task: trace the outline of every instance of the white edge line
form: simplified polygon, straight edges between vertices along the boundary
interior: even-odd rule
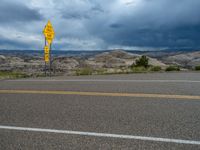
[[[168,82],[173,83],[200,83],[200,81],[190,80],[112,80],[104,79],[106,80],[99,79],[95,80],[89,79],[81,79],[65,80],[58,80],[53,79],[49,80],[5,80],[3,81],[14,82],[138,82],[138,83],[142,82],[153,83],[155,82],[164,83]]]
[[[160,138],[154,137],[136,136],[131,135],[113,134],[102,133],[88,132],[75,131],[65,130],[59,130],[51,129],[33,128],[22,127],[8,126],[4,126],[0,125],[0,129],[12,130],[23,131],[40,132],[45,132],[52,133],[63,134],[78,135],[85,136],[102,137],[111,138],[128,139],[139,140],[148,141],[163,142],[172,143],[183,144],[200,145],[200,141],[184,140],[178,139]]]

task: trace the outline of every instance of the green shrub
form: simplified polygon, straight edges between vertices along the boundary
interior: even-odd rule
[[[136,66],[139,67],[145,67],[145,68],[149,67],[149,58],[146,57],[148,56],[143,56],[145,55],[141,56],[141,58],[137,59],[136,62]]]
[[[166,68],[166,71],[180,71],[180,67],[178,66],[170,66]]]
[[[88,67],[87,68],[83,68],[76,70],[76,75],[92,75],[93,71],[93,69]]]
[[[132,72],[135,73],[141,73],[148,72],[148,69],[142,66],[143,67],[138,67],[134,66],[136,67],[132,67]]]
[[[195,69],[196,71],[200,71],[200,66],[196,66]]]
[[[30,76],[24,73],[17,72],[7,71],[0,71],[0,78],[26,78]]]
[[[159,66],[153,66],[151,69],[151,71],[156,71],[154,72],[160,71],[163,69]]]
[[[105,68],[102,68],[95,70],[95,73],[99,75],[103,75],[106,74],[107,70]]]

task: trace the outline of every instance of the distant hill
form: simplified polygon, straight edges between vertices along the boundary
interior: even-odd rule
[[[146,51],[132,50],[128,50],[118,49],[120,50],[135,54],[146,55],[152,57],[160,57],[168,55],[172,55],[184,53],[199,51],[200,50],[196,50],[182,49],[183,50],[175,49],[171,49],[156,51]],[[52,50],[52,54],[56,56],[62,55],[65,56],[91,56],[97,54],[101,54],[99,53],[114,51],[112,50]],[[43,50],[0,50],[0,55],[12,55],[16,56],[17,55],[43,55]]]
[[[142,55],[130,53],[122,50],[113,50],[115,51],[110,51],[101,53],[87,59],[86,62],[87,63],[92,66],[102,68],[102,67],[111,68],[124,67],[131,66],[134,62],[135,64],[136,59],[140,58],[141,56]],[[150,58],[149,56],[149,61],[150,65],[157,66],[162,66],[162,67],[166,66],[165,64],[161,62],[156,59]]]
[[[175,64],[183,67],[190,68],[194,68],[196,66],[200,65],[200,51],[195,51],[197,52],[189,52],[178,54],[173,55],[163,58],[162,57],[162,61],[168,64]]]
[[[123,70],[130,70],[130,67],[136,60],[142,56],[138,54],[133,54],[125,51],[119,50],[115,50],[113,51],[107,51],[101,52],[103,51],[93,52],[82,52],[78,54],[77,53],[77,52],[71,54],[67,53],[57,55],[57,54],[53,56],[53,64],[52,62],[53,71],[57,73],[58,74],[73,74],[75,73],[77,69],[88,68],[92,69],[93,70],[101,71],[103,70],[109,73],[113,73],[120,72]],[[31,51],[24,53],[22,52],[24,51],[16,51],[18,52],[12,51],[8,51],[10,52],[3,52],[4,56],[0,51],[0,71],[14,71],[18,72],[18,71],[26,73],[31,75],[38,74],[43,74],[45,66],[44,65],[43,54],[37,53],[35,51]],[[153,66],[158,66],[165,67],[166,65],[160,61],[154,58],[149,57],[149,64]]]
[[[135,61],[143,55],[148,56],[149,60],[149,64],[153,66],[159,66],[164,69],[169,65],[177,65],[183,68],[188,69],[194,68],[196,66],[200,65],[200,51],[194,51],[190,52],[186,51],[166,51],[168,50],[162,51],[131,51],[117,50],[109,51],[111,50],[99,51],[59,51],[53,50],[53,65],[52,63],[53,68],[52,70],[59,74],[74,74],[77,69],[89,68],[93,70],[97,70],[104,71],[111,73],[121,72],[121,70],[130,71],[130,66],[135,63]],[[39,75],[44,73],[44,68],[43,51],[35,51],[21,50],[23,51],[15,50],[0,50],[0,71],[14,71],[18,72],[18,71],[26,73],[32,75],[39,74]]]
[[[42,50],[0,50],[0,55],[10,55],[14,56],[19,55],[17,56],[24,55],[36,55],[40,56],[43,55],[44,51]],[[86,50],[78,51],[64,51],[56,50],[52,50],[52,54],[56,56],[60,55],[69,56],[83,56],[92,55],[103,52],[105,51],[84,51]]]

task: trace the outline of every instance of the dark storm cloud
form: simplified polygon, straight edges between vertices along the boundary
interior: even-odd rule
[[[200,47],[200,40],[199,36],[200,30],[200,17],[199,13],[200,1],[198,0],[136,0],[135,5],[121,6],[119,10],[113,9],[110,6],[110,14],[105,14],[99,18],[95,18],[91,21],[86,22],[87,30],[92,34],[102,38],[110,45],[136,46],[151,47],[190,47]],[[113,28],[118,29],[113,31]],[[101,28],[97,28],[100,26],[101,24]]]
[[[120,28],[124,26],[121,24],[114,23],[109,25],[111,26],[109,27],[114,28]]]
[[[89,16],[88,12],[85,12],[81,14],[82,13],[76,12],[71,12],[73,13],[69,12],[64,14],[63,13],[63,17],[66,19],[89,19],[90,18],[90,14]]]
[[[32,41],[41,37],[41,31],[47,20],[50,19],[54,27],[56,33],[55,42],[60,49],[65,48],[75,49],[76,47],[86,49],[103,49],[117,46],[126,47],[153,47],[158,48],[162,47],[175,48],[181,48],[185,47],[200,48],[200,40],[199,36],[200,30],[200,17],[199,12],[200,4],[200,0],[111,0],[58,0],[32,0],[28,1],[24,0],[0,0],[0,37],[0,46],[4,43],[18,47],[23,47],[23,43],[27,47],[35,47]],[[18,34],[22,37],[18,40],[16,36],[12,36],[14,40],[1,38]],[[26,43],[14,42],[15,40],[18,41],[22,40],[27,37]],[[34,20],[34,28],[27,23]],[[35,40],[36,43],[42,47],[42,43],[38,42],[42,40]],[[44,15],[42,16],[39,12],[40,12]],[[88,45],[83,42],[89,43]],[[43,22],[40,20],[46,20]]]
[[[42,15],[36,10],[34,9],[29,8],[26,6],[20,3],[13,3],[5,1],[1,1],[0,6],[0,23],[6,23],[21,22],[38,21],[43,19]]]
[[[102,7],[100,7],[102,6],[98,4],[96,5],[92,7],[91,6],[91,11],[96,12],[102,12],[103,14],[104,11]]]
[[[78,3],[76,3],[69,8],[67,9],[63,9],[62,12],[62,17],[66,19],[91,19],[96,15],[98,15],[104,12],[104,11],[101,5],[98,3],[94,1],[84,0],[80,0],[80,4]]]
[[[3,47],[7,47],[13,49],[23,49],[30,48],[31,47],[30,43],[28,43],[20,41],[10,39],[0,36],[0,46]]]

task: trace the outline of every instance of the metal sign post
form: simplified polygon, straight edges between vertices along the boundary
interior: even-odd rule
[[[52,61],[51,48],[51,43],[50,46],[50,50],[49,48],[50,52],[50,78],[51,76],[51,71],[52,65]]]
[[[46,60],[45,63],[45,78],[47,75],[47,70],[46,72],[47,69],[46,64],[47,66]],[[45,48],[46,46],[46,37],[45,39]],[[45,57],[45,56],[44,55],[44,57]]]
[[[44,53],[45,67],[45,75],[46,77],[46,72],[47,66],[46,68],[48,61],[49,63],[49,48],[50,47],[46,46],[44,48]]]
[[[53,27],[50,21],[49,20],[43,31],[43,33],[45,37],[45,42],[44,53],[45,69],[45,77],[46,75],[46,66],[48,61],[49,63],[49,74],[51,78],[52,59],[52,55],[51,54],[52,48],[51,50],[52,45],[52,41],[53,41],[55,35]],[[48,46],[47,44],[48,42]]]

